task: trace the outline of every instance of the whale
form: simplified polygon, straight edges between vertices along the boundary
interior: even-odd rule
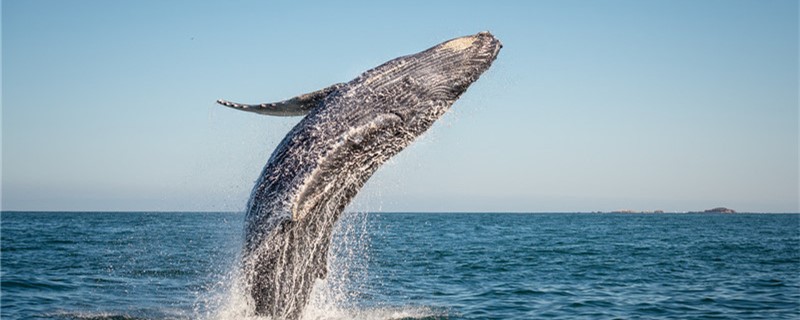
[[[328,273],[327,258],[334,227],[348,205],[365,183],[382,164],[401,151],[432,126],[454,103],[494,62],[503,45],[489,31],[445,41],[421,52],[396,58],[363,73],[349,82],[337,83],[322,89],[279,102],[247,104],[218,100],[219,104],[235,109],[270,116],[303,116],[273,151],[255,183],[245,210],[244,241],[241,258],[241,277],[254,314],[275,319],[298,319],[306,306],[315,280],[324,279]]]

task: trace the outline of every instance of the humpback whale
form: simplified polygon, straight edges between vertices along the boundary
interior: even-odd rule
[[[325,277],[327,272],[327,257],[333,229],[344,209],[379,166],[406,147],[433,124],[495,60],[502,45],[489,31],[449,40],[418,53],[396,58],[365,72],[352,80],[276,103],[242,104],[218,99],[219,104],[239,110],[274,116],[305,116],[286,136],[273,152],[255,184],[246,208],[242,270],[246,290],[251,295],[255,314],[276,319],[297,319],[302,315],[314,282]]]

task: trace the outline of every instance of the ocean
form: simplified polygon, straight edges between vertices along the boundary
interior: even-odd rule
[[[428,213],[347,213],[336,230],[327,280],[318,282],[304,319],[800,319],[800,214],[732,214]],[[0,318],[5,319],[243,319],[247,305],[246,295],[237,289],[237,261],[242,240],[243,214],[235,213],[55,212],[3,212],[0,218]]]

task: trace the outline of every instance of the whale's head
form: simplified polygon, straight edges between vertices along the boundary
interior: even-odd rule
[[[440,91],[448,98],[457,99],[482,73],[488,69],[496,58],[502,45],[498,39],[488,32],[482,32],[475,35],[462,37],[447,41],[431,48],[417,55],[420,63],[423,67],[419,71],[418,77],[423,80],[423,84]]]
[[[352,113],[350,126],[369,121],[378,126],[400,126],[402,133],[416,136],[422,133],[452,105],[492,64],[502,47],[500,41],[487,31],[476,34],[457,38],[444,42],[418,53],[397,58],[365,72],[342,88],[340,97],[344,103],[337,107],[339,113]]]
[[[365,90],[396,96],[406,92],[410,94],[410,98],[417,98],[419,102],[434,100],[455,101],[482,73],[488,69],[496,58],[503,45],[490,32],[482,32],[477,34],[461,37],[446,41],[419,53],[397,58],[366,72],[350,83],[357,94],[363,94]],[[411,101],[405,104],[397,105],[398,108],[407,108],[411,109],[418,107]]]

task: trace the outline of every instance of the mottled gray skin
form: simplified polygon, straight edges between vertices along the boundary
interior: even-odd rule
[[[343,210],[378,167],[407,146],[417,137],[427,130],[494,61],[502,44],[487,31],[475,35],[453,39],[416,54],[397,58],[364,73],[356,79],[282,102],[253,105],[246,105],[219,100],[219,103],[233,108],[265,114],[283,116],[308,114],[288,134],[272,154],[254,188],[247,209],[243,263],[246,286],[253,298],[256,313],[278,319],[300,318],[315,280],[326,277],[327,269],[326,259],[333,229]]]

